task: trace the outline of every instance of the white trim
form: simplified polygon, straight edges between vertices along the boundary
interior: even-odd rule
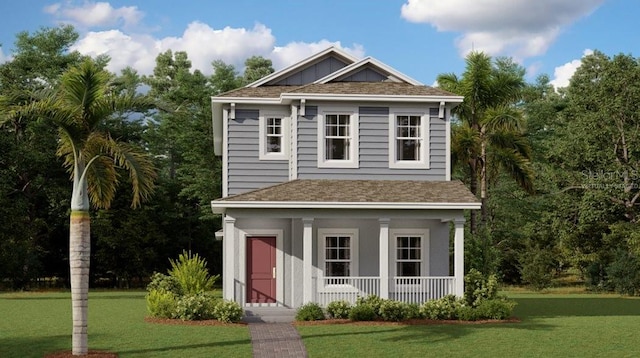
[[[293,180],[297,179],[298,174],[297,173],[297,156],[298,142],[297,138],[298,118],[298,109],[296,105],[291,105],[290,131],[290,137],[289,144],[290,142],[289,165],[289,180]]]
[[[223,299],[236,301],[235,288],[235,281],[236,277],[235,272],[236,263],[235,261],[236,257],[235,252],[235,218],[227,215],[223,220],[224,239],[223,240]]]
[[[222,165],[222,197],[228,197],[228,121],[229,123],[228,114],[228,110],[224,108],[223,113],[223,132]]]
[[[430,169],[430,133],[429,135],[430,125],[429,108],[392,108],[389,109],[389,128],[388,132],[389,138],[389,168],[394,169]],[[396,149],[397,147],[396,138],[397,116],[401,115],[412,116],[420,116],[421,145],[420,146],[420,160],[416,161],[398,161]]]
[[[224,132],[223,128],[222,109],[222,103],[214,103],[213,100],[211,104],[212,112],[212,126],[213,136],[214,154],[217,156],[221,156],[223,151],[223,132]]]
[[[398,277],[397,272],[397,237],[410,236],[421,237],[421,241],[420,245],[421,251],[421,268],[420,277],[428,277],[430,272],[429,264],[430,266],[430,244],[429,229],[425,228],[415,229],[407,229],[404,228],[400,229],[390,229],[389,236],[391,241],[390,245],[389,256],[390,269],[391,277]]]
[[[289,131],[289,116],[285,111],[271,110],[259,110],[259,160],[278,160],[282,161],[288,159],[290,155],[289,152],[289,137],[290,139]],[[266,151],[266,134],[267,118],[281,118],[281,123],[280,127],[281,133],[281,151],[276,153]]]
[[[447,116],[445,112],[445,119],[444,117],[445,125],[445,181],[451,181],[451,115]],[[450,114],[450,109],[449,112]]]
[[[445,101],[453,103],[462,103],[464,97],[459,96],[427,95],[383,95],[361,94],[329,94],[307,93],[282,93],[280,97],[284,103],[288,100],[299,100],[303,98],[307,100],[346,101],[375,101],[398,102],[436,102]]]
[[[347,76],[352,73],[356,72],[358,69],[367,65],[371,65],[387,73],[387,76],[392,76],[407,83],[418,86],[422,86],[422,83],[400,72],[378,60],[371,57],[367,57],[359,61],[351,64],[324,77],[313,82],[315,84],[324,84],[338,78]]]
[[[351,107],[332,107],[334,106],[319,110],[317,124],[317,164],[318,168],[359,168],[359,125],[358,112],[357,108]],[[349,115],[350,146],[349,151],[350,160],[327,160],[325,157],[325,119],[326,115]]]
[[[465,210],[463,209],[478,210],[481,208],[481,203],[477,202],[459,203],[424,203],[410,202],[406,203],[398,202],[304,202],[282,201],[284,202],[270,201],[259,202],[253,201],[231,201],[215,200],[211,202],[211,206],[214,213],[224,213],[226,209],[233,209],[237,208],[248,209],[390,209],[394,210],[403,209],[434,210],[441,209],[452,209]]]
[[[309,57],[305,59],[281,70],[277,71],[254,82],[249,84],[244,87],[258,87],[264,84],[277,79],[280,77],[284,77],[289,74],[302,67],[331,53],[334,53],[348,62],[351,61],[352,63],[358,60],[355,56],[353,56],[345,51],[333,46],[328,48]]]
[[[387,300],[389,297],[389,245],[390,241],[389,230],[390,218],[379,218],[379,265],[380,287],[380,297]]]
[[[313,302],[313,260],[313,226],[314,218],[302,218],[303,226],[303,300],[303,304]]]
[[[246,243],[249,237],[276,237],[276,304],[274,305],[280,306],[284,305],[284,249],[283,230],[261,229],[244,229],[240,231],[240,235],[244,239],[240,240],[239,257],[241,264],[239,266],[240,271],[238,276],[244,283],[242,292],[243,306],[255,306],[247,302],[247,295],[246,288],[248,283],[246,270],[248,262]],[[264,306],[266,304],[256,304],[259,306]]]
[[[454,266],[455,288],[455,292],[456,296],[461,297],[464,295],[464,225],[465,221],[464,216],[453,220],[454,224]]]
[[[317,261],[318,275],[317,282],[320,283],[323,277],[327,277],[324,272],[326,259],[325,254],[326,242],[325,238],[329,236],[350,236],[350,273],[349,277],[355,277],[359,276],[359,229],[355,228],[318,228],[317,233]],[[334,285],[323,287],[319,284],[317,288],[319,292],[336,291],[342,292],[346,288],[352,287],[348,285]]]

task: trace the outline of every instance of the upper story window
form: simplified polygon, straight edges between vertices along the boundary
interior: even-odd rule
[[[259,120],[260,124],[259,132],[260,160],[286,160],[288,157],[287,153],[288,147],[288,141],[285,135],[287,128],[287,117],[282,113],[261,113]]]
[[[358,126],[356,113],[352,110],[346,110],[344,111],[328,111],[320,114],[318,124],[318,167],[354,168],[358,168]]]
[[[428,169],[429,165],[428,154],[428,118],[425,112],[406,110],[408,111],[391,111],[389,121],[389,164],[390,168],[413,168]]]

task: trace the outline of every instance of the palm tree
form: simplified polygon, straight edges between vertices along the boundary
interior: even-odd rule
[[[493,62],[491,57],[479,52],[471,52],[466,59],[466,68],[461,78],[454,74],[440,74],[437,78],[438,85],[445,90],[464,96],[464,102],[453,111],[459,122],[453,127],[451,150],[453,163],[466,165],[469,175],[470,189],[475,195],[479,194],[482,202],[482,221],[487,220],[488,170],[496,166],[503,168],[521,187],[529,192],[533,191],[533,172],[531,166],[531,149],[523,134],[522,123],[522,115],[515,105],[520,99],[521,93],[525,85],[524,78],[524,70],[508,59],[499,59]],[[476,232],[477,223],[476,214],[472,211],[470,223],[472,232]]]
[[[59,137],[57,154],[64,159],[64,166],[68,168],[73,181],[70,220],[70,249],[69,254],[71,285],[73,332],[72,337],[72,354],[77,355],[88,354],[87,324],[88,320],[88,297],[90,254],[90,205],[99,208],[108,208],[113,200],[119,180],[119,169],[126,171],[132,187],[132,207],[136,207],[152,193],[156,174],[151,161],[144,152],[132,145],[112,138],[104,126],[105,121],[115,114],[139,111],[150,107],[148,101],[136,95],[118,95],[111,91],[110,75],[92,60],[86,60],[78,66],[70,69],[63,74],[57,90],[44,98],[26,103],[18,103],[5,98],[0,103],[5,121],[13,121],[17,118],[38,118],[50,121],[58,127]]]

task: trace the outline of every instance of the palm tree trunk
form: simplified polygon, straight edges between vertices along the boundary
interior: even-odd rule
[[[486,224],[488,212],[487,211],[487,172],[486,149],[486,142],[482,139],[481,146],[481,155],[480,166],[481,164],[480,173],[480,183],[481,209],[481,220],[482,224]]]
[[[470,170],[470,189],[473,194],[477,197],[478,191],[477,174],[476,170],[476,166],[477,160],[473,159],[469,164]],[[477,210],[470,210],[470,229],[472,234],[475,234],[477,231]]]
[[[90,258],[90,220],[89,211],[79,210],[72,210],[70,218],[70,252],[69,252],[71,284],[72,314],[73,327],[72,340],[72,351],[73,355],[83,355],[88,353],[88,293]]]

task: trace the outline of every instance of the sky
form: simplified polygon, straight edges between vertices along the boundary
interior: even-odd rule
[[[54,27],[60,24],[72,24],[81,36],[72,49],[91,56],[106,54],[112,58],[108,68],[115,73],[130,65],[141,74],[151,74],[157,54],[169,50],[187,52],[194,67],[209,75],[212,71],[211,62],[218,59],[233,65],[241,72],[245,58],[257,55],[272,59],[276,71],[330,46],[337,46],[358,57],[370,56],[427,85],[433,85],[439,73],[463,73],[465,65],[464,58],[471,50],[482,51],[493,56],[508,56],[527,69],[527,80],[532,82],[541,74],[548,74],[556,87],[564,87],[584,56],[597,49],[610,56],[623,53],[640,57],[640,39],[637,22],[640,11],[640,1],[636,0],[254,0],[149,0],[73,1],[20,0],[0,2],[0,63],[11,60],[15,35],[21,31],[33,32],[43,27]]]

